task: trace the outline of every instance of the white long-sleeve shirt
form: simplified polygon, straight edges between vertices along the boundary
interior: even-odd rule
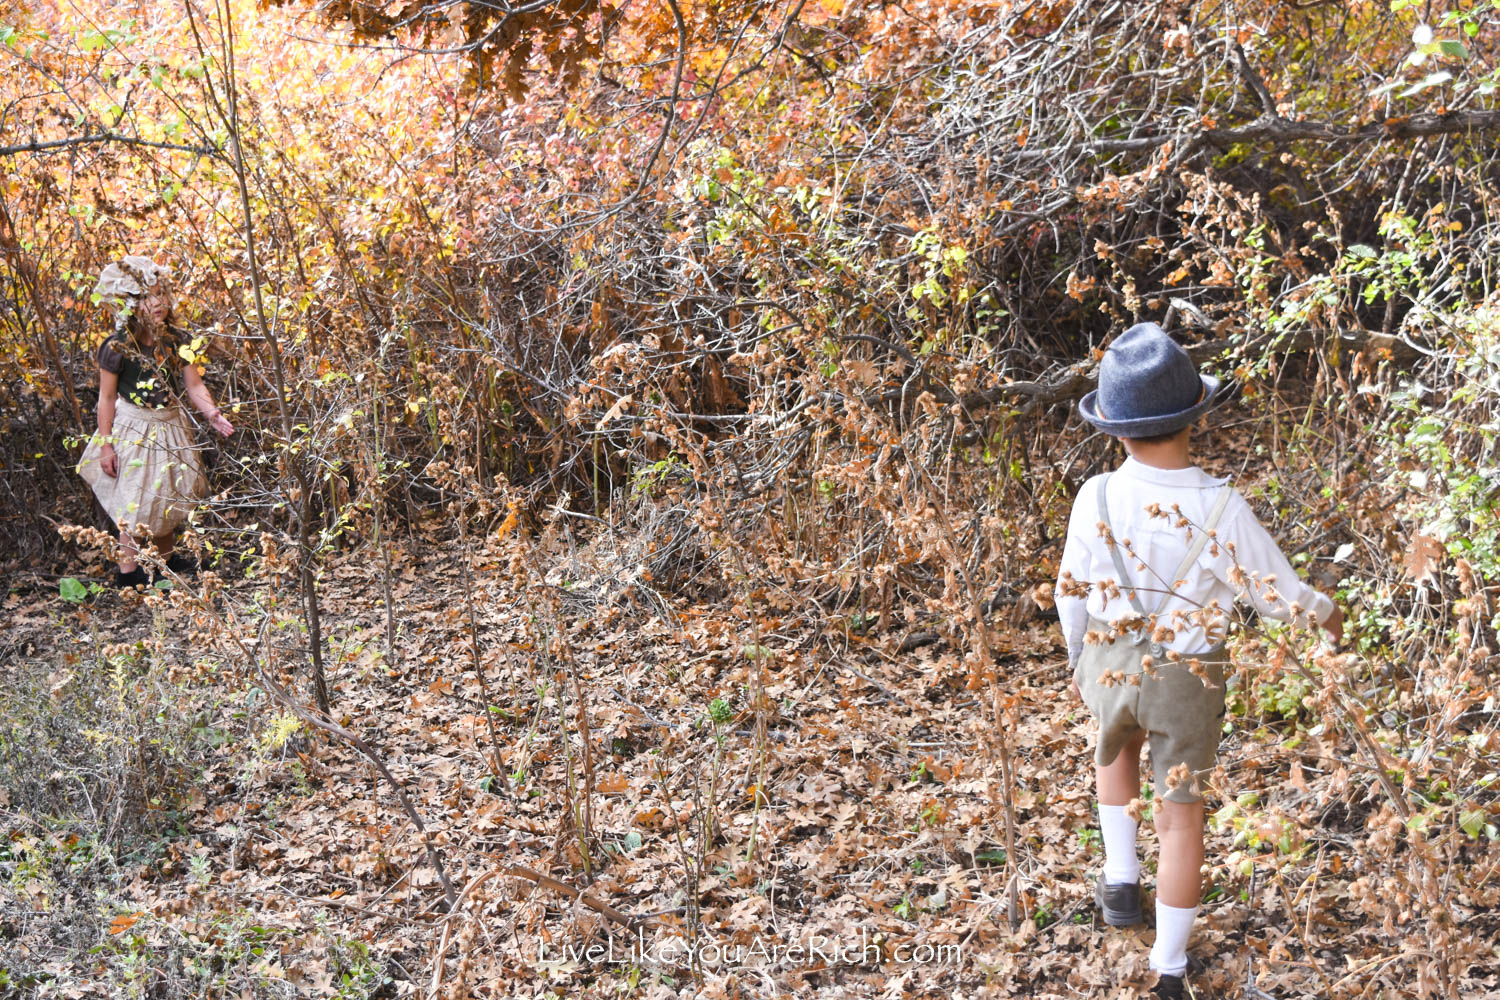
[[[1332,600],[1303,582],[1238,491],[1233,491],[1212,538],[1175,588],[1170,576],[1182,562],[1200,526],[1205,524],[1226,480],[1212,478],[1198,468],[1162,469],[1128,458],[1109,480],[1106,490],[1111,527],[1140,602],[1148,613],[1154,613],[1168,590],[1173,590],[1156,621],[1175,633],[1162,647],[1185,654],[1207,651],[1213,644],[1203,626],[1209,624],[1221,635],[1233,602],[1245,600],[1265,616],[1289,621],[1295,605],[1303,622],[1323,623],[1336,611]],[[1105,623],[1138,617],[1124,592],[1110,596],[1102,583],[1118,581],[1119,574],[1099,528],[1096,476],[1081,487],[1071,512],[1059,573],[1056,603],[1071,662],[1076,663],[1082,650],[1090,616]],[[1087,597],[1063,595],[1062,582],[1069,573],[1074,581],[1090,585]],[[1186,620],[1184,613],[1215,606],[1219,612]],[[1173,504],[1192,526],[1180,526]],[[1152,504],[1167,516],[1151,516]]]

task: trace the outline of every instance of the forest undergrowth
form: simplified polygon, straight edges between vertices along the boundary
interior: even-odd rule
[[[809,3],[630,6],[413,2],[399,20],[367,3],[80,2],[65,9],[22,2],[0,14],[0,515],[6,624],[0,648],[0,996],[1119,996],[1150,986],[1141,932],[1098,926],[1089,900],[1099,861],[1084,712],[1072,699],[1050,597],[1067,513],[1080,485],[1120,456],[1073,415],[1110,337],[1137,320],[1157,320],[1230,389],[1195,437],[1204,468],[1233,478],[1298,567],[1348,611],[1344,647],[1251,619],[1237,631],[1228,728],[1210,789],[1210,874],[1193,952],[1201,996],[1459,997],[1499,992],[1500,755],[1494,682],[1500,554],[1494,446],[1500,400],[1495,143],[1500,17],[1494,4]],[[90,292],[100,266],[130,251],[173,265],[195,363],[240,430],[205,450],[214,482],[183,540],[207,571],[142,595],[108,588],[113,540],[72,467],[90,431],[104,313]]]
[[[985,581],[994,679],[975,689],[964,655],[925,608],[899,608],[906,625],[882,631],[779,580],[732,580],[729,594],[646,598],[644,585],[619,587],[620,564],[635,565],[627,537],[557,516],[525,544],[504,523],[458,552],[443,534],[392,539],[399,641],[386,653],[381,572],[366,559],[332,562],[323,588],[336,721],[378,750],[423,817],[458,895],[451,909],[424,845],[366,759],[287,713],[254,680],[226,630],[255,635],[255,652],[292,685],[304,636],[285,581],[250,574],[203,606],[180,595],[63,597],[39,584],[8,597],[5,753],[8,835],[4,915],[7,986],[40,995],[479,995],[603,994],[1115,996],[1150,983],[1138,932],[1106,929],[1094,917],[1090,880],[1102,858],[1093,817],[1087,715],[1068,693],[1059,631],[1032,595],[1056,560],[1062,509],[1002,522],[1031,548],[1029,578]],[[1230,692],[1231,721],[1210,788],[1211,831],[1203,926],[1193,940],[1208,996],[1418,996],[1442,975],[1469,996],[1495,989],[1495,812],[1489,793],[1494,708],[1473,677],[1489,651],[1473,647],[1474,569],[1418,546],[1391,554],[1398,484],[1379,474],[1391,454],[1306,417],[1319,392],[1317,364],[1287,376],[1273,405],[1227,407],[1199,438],[1207,470],[1234,477],[1284,538],[1324,539],[1329,556],[1295,558],[1355,610],[1347,653],[1301,661],[1287,635],[1241,637]],[[744,954],[802,942],[822,951],[800,961],[761,962]],[[1057,427],[1058,441],[1078,444],[1078,477],[1112,453]],[[1012,760],[1001,763],[991,711],[1001,703]],[[1366,557],[1406,567],[1384,579],[1353,571]],[[998,469],[978,462],[964,478],[993,491]],[[235,623],[217,619],[231,605],[260,611]],[[1421,420],[1404,430],[1410,448],[1425,447]],[[1439,624],[1454,630],[1445,644],[1424,645]]]

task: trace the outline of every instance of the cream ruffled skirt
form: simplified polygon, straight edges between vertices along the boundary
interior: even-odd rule
[[[157,538],[168,533],[182,523],[206,491],[207,481],[191,427],[184,412],[176,405],[160,409],[143,408],[117,398],[112,438],[119,465],[117,477],[107,476],[100,465],[101,443],[96,433],[81,456],[76,470],[91,487],[111,520],[133,530],[144,528]]]

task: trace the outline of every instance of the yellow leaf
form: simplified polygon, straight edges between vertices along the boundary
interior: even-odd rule
[[[497,533],[500,539],[507,537],[510,532],[514,530],[518,522],[518,502],[512,501],[509,505],[506,518],[502,523]]]

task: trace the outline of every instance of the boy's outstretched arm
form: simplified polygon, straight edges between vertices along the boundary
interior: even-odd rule
[[[1239,599],[1251,604],[1261,615],[1283,621],[1292,620],[1294,606],[1300,610],[1299,621],[1321,625],[1337,644],[1342,641],[1343,614],[1331,599],[1300,579],[1275,540],[1260,522],[1243,498],[1236,494],[1237,503],[1216,533],[1220,551],[1213,564],[1215,574],[1235,588]]]

